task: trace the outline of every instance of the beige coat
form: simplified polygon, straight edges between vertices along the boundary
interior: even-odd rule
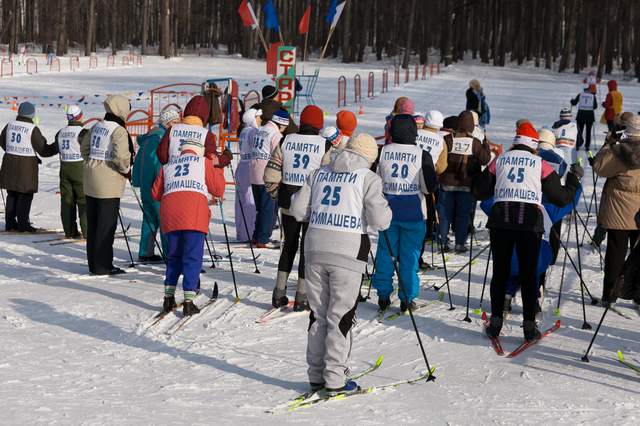
[[[112,95],[105,100],[104,105],[107,113],[105,117],[108,121],[110,115],[122,121],[121,125],[115,129],[111,138],[113,146],[113,161],[106,161],[91,159],[89,157],[91,134],[90,130],[84,131],[80,134],[81,153],[84,159],[84,191],[87,196],[103,199],[114,198],[121,198],[123,194],[127,177],[124,176],[130,171],[131,163],[131,154],[129,148],[129,135],[127,131],[122,125],[126,120],[130,110],[130,104],[128,98],[118,95]]]
[[[600,207],[598,214],[598,224],[606,229],[621,230],[633,230],[637,229],[634,217],[640,209],[640,138],[619,143],[613,146],[605,145],[594,159],[593,169],[599,176],[607,178],[602,192]]]

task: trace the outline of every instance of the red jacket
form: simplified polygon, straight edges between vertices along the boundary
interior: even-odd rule
[[[161,229],[163,233],[184,230],[191,230],[208,233],[211,213],[209,207],[208,198],[197,192],[184,191],[171,193],[163,197],[164,185],[164,176],[163,169],[161,169],[153,184],[152,191],[152,196],[155,200],[160,201],[160,215]],[[214,197],[222,197],[225,190],[225,181],[223,170],[214,166],[214,162],[207,158],[205,165],[205,182],[209,193]]]

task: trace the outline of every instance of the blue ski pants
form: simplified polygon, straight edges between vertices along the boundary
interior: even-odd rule
[[[184,231],[174,231],[166,234],[168,245],[168,256],[165,283],[166,286],[177,286],[178,280],[181,274],[183,277],[183,290],[186,292],[196,292],[198,287],[200,272],[203,264],[204,244],[204,240],[207,234],[196,231],[186,230]]]

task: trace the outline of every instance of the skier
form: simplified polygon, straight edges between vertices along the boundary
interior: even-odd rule
[[[577,162],[577,156],[576,141],[578,137],[578,128],[576,124],[572,119],[572,115],[569,108],[563,108],[560,113],[560,119],[553,124],[552,129],[554,133],[556,141],[556,147],[560,149],[563,153],[564,160],[569,164],[573,164]]]
[[[243,114],[243,120],[244,126],[240,134],[239,139],[240,160],[236,170],[236,176],[237,194],[235,202],[235,218],[236,240],[242,242],[249,242],[253,234],[255,223],[255,205],[251,188],[250,177],[250,170],[249,162],[253,145],[253,140],[262,122],[261,116],[263,111],[251,108]]]
[[[593,163],[594,172],[607,179],[603,188],[598,216],[598,225],[607,231],[607,248],[605,258],[605,271],[602,302],[605,306],[615,303],[614,286],[621,272],[628,247],[632,247],[639,234],[634,217],[640,206],[640,116],[632,115],[625,122],[624,136],[620,142],[609,139],[595,157]]]
[[[594,110],[597,109],[596,88],[596,84],[586,85],[583,91],[570,101],[573,106],[578,105],[578,113],[576,118],[578,134],[577,145],[577,149],[580,149],[584,144],[586,152],[590,150],[592,127],[595,120]],[[582,136],[586,127],[586,137]]]
[[[607,84],[609,91],[602,106],[605,110],[600,121],[607,124],[609,131],[613,131],[614,127],[614,120],[616,116],[622,112],[623,100],[622,94],[618,90],[616,80],[609,80]]]
[[[206,128],[209,119],[210,111],[210,104],[206,97],[201,95],[192,97],[185,107],[181,123],[173,125],[170,131],[165,133],[157,149],[157,156],[161,164],[167,164],[171,157],[180,156],[180,149],[181,145],[190,140],[198,140],[205,145],[205,157],[213,159],[214,163],[218,167],[226,167],[231,162],[232,154],[226,147],[221,154],[217,154],[216,140],[216,136]],[[212,120],[219,123],[221,118],[215,116]],[[220,114],[219,109],[215,109],[216,114]]]
[[[391,143],[390,126],[391,121],[395,115],[402,113],[405,114],[409,114],[413,115],[415,106],[413,102],[408,97],[403,96],[396,99],[393,109],[385,118],[385,124],[384,128],[385,134],[384,140],[378,142],[378,145],[383,145]]]
[[[270,120],[265,122],[258,130],[254,136],[249,165],[250,169],[250,178],[253,196],[256,207],[256,216],[253,240],[256,248],[277,248],[277,246],[271,243],[270,239],[273,228],[273,219],[275,211],[275,205],[265,186],[264,175],[265,169],[273,151],[280,142],[283,133],[289,124],[289,113],[284,109],[279,109],[272,116]]]
[[[465,110],[469,111],[473,111],[480,115],[482,110],[481,111],[481,106],[479,93],[480,93],[482,89],[480,83],[477,79],[473,79],[469,81],[469,86],[465,94],[466,98],[466,105]]]
[[[284,241],[280,256],[276,281],[272,297],[272,304],[275,308],[287,306],[288,300],[286,293],[287,281],[292,269],[294,260],[299,247],[301,245],[298,267],[298,276],[294,306],[294,311],[302,311],[309,308],[305,288],[305,265],[304,242],[309,222],[296,221],[290,212],[291,198],[304,184],[309,174],[320,167],[322,158],[330,146],[319,133],[324,126],[324,113],[320,108],[314,105],[308,105],[303,110],[300,116],[300,124],[298,132],[285,136],[280,145],[275,148],[265,170],[264,177],[265,185],[267,190],[277,202],[281,212],[281,223]]]
[[[284,107],[282,103],[276,99],[279,93],[278,89],[272,85],[266,85],[261,89],[262,101],[252,107],[254,108],[262,110],[262,122],[267,123],[277,111],[283,109]],[[283,133],[284,136],[290,133],[295,133],[297,130],[297,126],[292,117],[289,117],[289,123]]]
[[[426,231],[426,210],[424,194],[431,194],[435,188],[437,180],[431,155],[426,151],[416,145],[417,127],[411,114],[397,114],[390,123],[391,143],[382,148],[379,159],[378,172],[383,182],[383,192],[393,212],[393,219],[387,233],[391,246],[391,254],[386,244],[380,242],[377,247],[376,264],[376,271],[372,278],[372,286],[377,290],[379,310],[382,312],[388,309],[393,288],[392,283],[394,271],[391,257],[399,258],[399,274],[405,289],[399,292],[401,312],[415,308],[414,299],[418,296],[420,283],[417,274],[420,255]],[[381,234],[379,241],[385,240]]]
[[[350,137],[352,136],[356,129],[358,124],[356,115],[350,111],[346,110],[340,110],[336,115],[336,125],[342,137],[342,143],[346,146]]]
[[[225,181],[222,169],[215,166],[214,161],[204,156],[205,148],[202,140],[188,139],[181,147],[181,155],[170,159],[169,163],[163,166],[152,187],[152,195],[155,200],[160,202],[161,229],[168,242],[167,266],[164,284],[164,293],[163,312],[169,312],[176,308],[175,291],[181,274],[184,294],[183,313],[186,317],[200,312],[194,302],[199,286],[199,275],[202,267],[204,247],[204,240],[208,231],[211,214],[209,207],[208,194],[220,198],[224,193]]]
[[[307,291],[311,312],[308,333],[307,359],[309,380],[312,390],[324,389],[331,395],[353,392],[359,389],[358,384],[346,377],[351,349],[351,330],[354,324],[361,276],[365,271],[370,242],[367,232],[375,232],[388,228],[391,220],[391,211],[382,193],[381,178],[368,169],[377,158],[378,150],[374,138],[366,134],[359,134],[351,139],[346,149],[338,154],[331,164],[311,173],[304,186],[293,196],[290,211],[298,221],[310,221],[305,244]]]
[[[498,157],[479,175],[473,181],[473,191],[478,199],[485,200],[493,195],[495,199],[487,225],[490,231],[491,248],[493,257],[493,275],[490,288],[492,316],[486,333],[491,337],[498,337],[502,328],[506,286],[510,275],[512,254],[515,247],[519,262],[519,273],[518,280],[521,286],[524,319],[523,326],[525,340],[530,341],[541,338],[535,322],[536,294],[537,285],[536,278],[537,261],[544,229],[541,208],[543,194],[550,203],[562,207],[572,202],[583,172],[580,166],[574,165],[567,177],[566,186],[562,186],[558,175],[547,162],[536,155],[538,147],[538,135],[531,123],[527,122],[518,127],[512,148]]]
[[[67,106],[66,115],[68,125],[60,130],[55,137],[59,150],[60,162],[60,169],[59,173],[60,181],[61,209],[61,217],[65,238],[71,238],[75,239],[86,238],[87,233],[86,212],[86,203],[83,184],[83,160],[80,150],[79,135],[83,128],[82,121],[83,113],[80,107],[76,104]],[[79,218],[81,233],[78,231],[77,216]]]
[[[132,171],[132,186],[140,189],[143,217],[141,227],[141,235],[138,256],[139,262],[158,262],[163,260],[162,256],[155,253],[156,234],[160,226],[160,203],[154,200],[151,194],[151,188],[161,168],[157,155],[157,149],[163,137],[172,126],[180,123],[180,114],[175,108],[164,109],[160,115],[158,125],[151,129],[148,133],[137,138],[138,148]],[[168,246],[164,235],[160,233],[162,253],[166,256]]]
[[[58,153],[58,143],[48,145],[37,124],[35,105],[25,101],[19,105],[17,117],[6,125],[0,134],[0,146],[5,152],[0,169],[0,187],[7,190],[5,218],[5,231],[29,232],[33,233],[38,231],[30,222],[30,211],[34,193],[38,192],[38,165],[42,162],[37,156],[50,157]]]
[[[103,119],[97,122],[91,129],[81,132],[79,137],[82,155],[84,162],[83,183],[87,207],[87,256],[89,271],[96,275],[112,275],[124,273],[125,271],[113,265],[113,243],[119,215],[120,199],[124,192],[126,179],[130,178],[133,150],[133,144],[126,127],[125,121],[130,111],[130,102],[126,97],[119,95],[109,95],[104,102],[106,113]]]
[[[467,251],[466,242],[469,233],[470,213],[474,200],[470,190],[471,182],[474,176],[480,173],[481,167],[489,163],[492,155],[488,144],[471,136],[475,128],[471,111],[464,111],[458,116],[457,130],[452,134],[444,137],[448,152],[448,163],[447,168],[440,176],[440,183],[439,200],[441,208],[439,212],[440,230],[440,242],[445,252],[450,250],[448,243],[448,233],[450,224],[454,223],[455,233],[455,253],[463,253]]]

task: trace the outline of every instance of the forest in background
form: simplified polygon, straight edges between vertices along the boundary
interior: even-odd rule
[[[390,57],[406,68],[412,59],[424,64],[433,59],[448,64],[461,60],[467,55],[496,66],[532,61],[535,66],[578,73],[587,68],[597,68],[598,76],[619,69],[640,79],[640,2],[635,0],[430,0],[348,0],[326,54],[348,63]],[[49,45],[61,57],[70,47],[81,48],[87,56],[98,48],[111,48],[113,52],[130,46],[140,48],[143,54],[178,55],[182,52],[225,47],[228,54],[240,54],[246,57],[264,57],[264,50],[256,32],[243,26],[237,11],[240,0],[0,0],[0,43],[8,45],[8,50],[17,54],[20,44],[30,43],[45,51]],[[298,24],[308,5],[312,7],[308,39],[308,50],[317,57],[325,43],[330,26],[325,19],[331,0],[274,0],[283,41],[304,48],[304,36],[298,33]],[[264,29],[262,7],[266,0],[251,0],[268,42],[280,40],[278,32]]]

